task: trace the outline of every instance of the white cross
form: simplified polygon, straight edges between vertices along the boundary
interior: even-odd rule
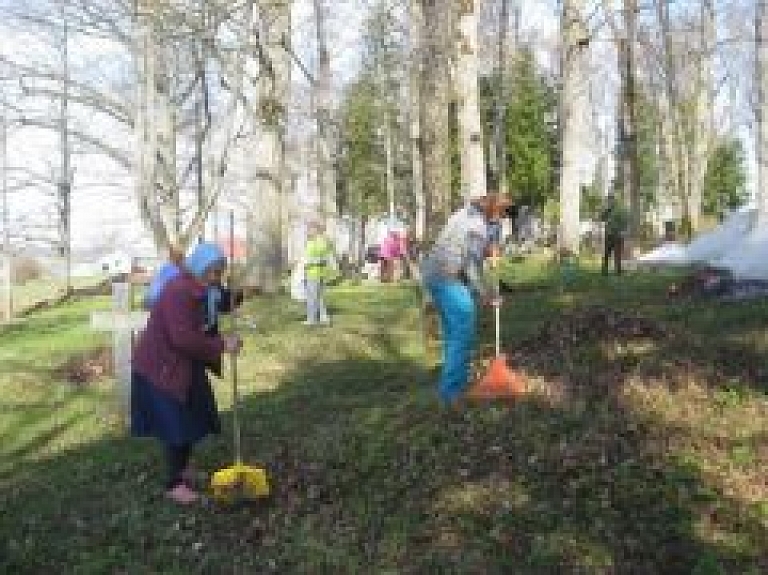
[[[143,329],[147,322],[149,314],[145,311],[131,312],[131,285],[127,283],[113,283],[113,301],[112,312],[94,312],[91,316],[91,328],[100,331],[111,331],[113,335],[113,364],[118,386],[120,410],[123,421],[127,423],[130,416],[131,394],[131,370],[132,336],[134,332]]]

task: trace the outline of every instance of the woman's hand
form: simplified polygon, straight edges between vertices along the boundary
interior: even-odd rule
[[[503,300],[500,295],[487,295],[482,298],[481,302],[484,307],[501,307]]]
[[[242,348],[242,341],[240,337],[236,335],[229,335],[223,337],[224,345],[224,351],[231,354],[238,354]]]

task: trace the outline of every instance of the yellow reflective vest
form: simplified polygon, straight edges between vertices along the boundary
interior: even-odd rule
[[[333,248],[329,240],[324,236],[319,236],[315,238],[308,240],[305,250],[305,275],[308,280],[325,280],[330,279],[332,275],[331,262],[333,255]]]

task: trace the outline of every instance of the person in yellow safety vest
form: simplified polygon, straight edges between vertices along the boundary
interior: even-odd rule
[[[325,283],[330,280],[333,274],[332,261],[334,254],[334,249],[332,244],[326,236],[323,224],[319,222],[312,222],[308,229],[308,240],[305,248],[304,261],[304,267],[306,291],[307,318],[303,323],[308,326],[320,324],[327,325],[331,323],[324,300]]]

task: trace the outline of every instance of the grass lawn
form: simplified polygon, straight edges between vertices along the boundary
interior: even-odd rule
[[[66,281],[62,279],[43,278],[41,279],[31,280],[21,285],[14,285],[12,293],[13,299],[14,315],[16,315],[37,303],[44,300],[52,300],[64,294],[66,290]],[[72,287],[75,289],[97,285],[106,278],[103,277],[72,277]]]
[[[53,375],[66,358],[107,341],[88,330],[87,313],[108,300],[83,301],[40,313],[0,334],[0,573],[48,573],[513,574],[768,574],[768,340],[765,335],[768,304],[669,301],[665,295],[670,276],[638,274],[604,278],[590,269],[579,271],[565,290],[556,271],[539,262],[509,265],[506,274],[513,287],[505,303],[503,337],[513,363],[527,374],[532,393],[512,406],[473,407],[461,416],[437,409],[433,375],[423,355],[417,290],[413,286],[339,287],[330,296],[336,319],[332,328],[303,328],[300,306],[284,297],[249,301],[244,313],[251,324],[240,369],[245,390],[244,443],[249,461],[266,464],[274,484],[274,498],[252,509],[176,508],[162,498],[160,450],[150,441],[131,440],[109,425],[110,381],[75,386]],[[195,454],[198,467],[210,471],[231,463],[229,379],[215,383],[224,419],[225,435],[202,444]],[[492,333],[486,317],[483,340]]]

